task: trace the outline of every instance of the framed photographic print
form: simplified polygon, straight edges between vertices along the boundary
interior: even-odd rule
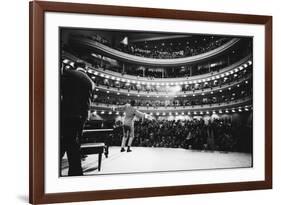
[[[267,16],[144,8],[34,1],[30,3],[30,204],[113,199],[247,190],[262,189],[271,189],[272,183],[272,16]]]

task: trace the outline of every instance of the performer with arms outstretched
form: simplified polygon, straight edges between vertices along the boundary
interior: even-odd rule
[[[135,105],[135,101],[131,99],[130,103],[128,103],[115,109],[125,112],[125,115],[123,123],[123,136],[121,146],[121,152],[124,152],[125,150],[125,146],[128,139],[129,138],[127,150],[127,152],[131,152],[132,151],[130,148],[132,144],[134,137],[134,118],[135,116],[142,119],[145,118],[151,119],[151,116],[146,114],[139,111],[134,107]]]

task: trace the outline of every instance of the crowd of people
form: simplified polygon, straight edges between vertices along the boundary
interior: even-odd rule
[[[180,96],[174,97],[165,96],[161,97],[150,96],[150,97],[145,96],[141,96],[137,98],[133,96],[110,94],[105,95],[99,91],[95,93],[95,98],[93,103],[100,103],[110,105],[121,105],[126,104],[129,100],[133,98],[136,102],[136,106],[150,107],[154,107],[156,110],[158,106],[159,107],[176,106],[174,107],[181,106],[185,106],[204,105],[220,103],[228,103],[228,102],[246,98],[252,96],[252,93],[250,83],[242,85],[240,85],[233,88],[231,90],[227,89],[222,90],[222,92],[217,91],[212,93],[212,92],[202,95],[203,94],[189,95],[185,95],[181,94]]]
[[[185,98],[180,97],[180,98],[167,99],[163,100],[154,99],[140,98],[135,99],[136,103],[136,106],[149,107],[153,107],[156,109],[159,107],[168,107],[175,106],[173,107],[184,106],[205,105],[209,105],[219,103],[227,103],[231,101],[234,101],[238,99],[243,99],[247,97],[251,96],[251,92],[249,90],[247,91],[241,91],[236,93],[232,93],[230,92],[225,94],[213,96],[212,95],[206,96],[201,96]],[[126,103],[131,99],[129,98],[117,96],[106,97],[101,95],[99,97],[98,94],[96,98],[93,103],[94,104],[98,104],[100,103],[108,105],[108,106],[113,105],[122,105]]]
[[[191,40],[189,39],[183,40],[179,42],[169,42],[159,41],[146,43],[140,42],[142,43],[130,44],[126,45],[122,44],[116,49],[118,49],[124,52],[135,55],[144,57],[162,59],[171,59],[184,57],[193,56],[207,52],[216,48],[224,44],[230,40],[230,38],[210,37],[209,38],[205,37],[204,39],[195,39]]]
[[[92,75],[91,77],[96,85],[99,86],[99,85],[106,86],[109,90],[109,88],[122,89],[128,90],[128,92],[132,90],[134,91],[151,93],[149,92],[169,92],[168,88],[173,86],[162,85],[162,84],[154,82],[154,83],[147,84],[133,83],[125,82],[114,80],[96,75],[96,76]],[[225,78],[214,79],[209,81],[193,83],[191,84],[186,84],[178,85],[176,86],[180,86],[181,91],[194,91],[198,90],[211,89],[215,87],[220,87],[224,85],[226,85],[239,81],[239,80],[248,78],[251,73],[251,69],[247,69],[243,70],[228,76],[223,77]]]
[[[90,40],[96,41],[105,45],[127,53],[139,56],[152,58],[165,59],[170,59],[191,56],[197,55],[214,49],[228,42],[231,38],[214,37],[194,38],[189,37],[186,39],[182,39],[178,42],[168,41],[155,41],[151,42],[129,43],[131,42],[125,43],[117,43],[111,42],[105,38],[98,34],[94,34],[90,36],[81,34],[76,34],[71,37],[78,38],[86,38]]]
[[[251,148],[250,143],[252,135],[248,133],[251,129],[245,125],[239,124],[234,124],[228,119],[216,119],[207,123],[203,120],[175,120],[171,121],[170,120],[151,120],[135,121],[135,138],[133,142],[133,146],[150,147],[180,148],[188,149],[203,150],[233,151],[244,152],[251,152]],[[117,121],[114,127],[114,135],[111,140],[111,145],[116,146],[120,145],[120,141],[123,134],[121,121]]]

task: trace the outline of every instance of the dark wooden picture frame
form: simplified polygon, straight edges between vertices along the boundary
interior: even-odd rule
[[[30,68],[29,74],[30,90],[29,121],[30,125],[29,129],[30,133],[29,146],[29,164],[29,184],[30,188],[29,193],[29,197],[30,203],[36,204],[41,203],[71,202],[76,201],[98,200],[128,198],[161,196],[187,194],[219,192],[262,189],[268,189],[272,188],[272,16],[249,15],[218,13],[190,11],[129,7],[109,6],[86,4],[48,2],[35,1],[30,3],[29,8],[30,32],[29,36],[30,48],[29,54]],[[158,187],[127,189],[112,190],[46,194],[44,188],[44,135],[45,131],[44,118],[44,104],[46,96],[44,90],[44,14],[47,12],[58,12],[105,15],[134,17],[170,19],[191,20],[213,22],[240,23],[265,25],[265,72],[265,142],[264,146],[265,150],[265,181],[238,182],[196,185]]]

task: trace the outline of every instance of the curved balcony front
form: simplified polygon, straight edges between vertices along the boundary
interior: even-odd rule
[[[247,66],[249,66],[251,61],[252,56],[248,55],[242,59],[237,62],[222,69],[218,72],[199,75],[188,77],[188,80],[186,77],[170,78],[157,78],[152,80],[147,78],[148,77],[141,77],[130,75],[125,74],[123,75],[120,73],[108,70],[104,70],[99,68],[92,67],[90,63],[83,61],[86,63],[87,67],[91,69],[93,73],[98,71],[99,75],[109,76],[116,79],[121,78],[128,82],[128,80],[132,81],[150,83],[156,82],[161,83],[169,83],[182,82],[189,81],[187,82],[194,81],[206,80],[209,78],[216,77],[221,75],[225,75],[232,70],[239,69],[237,68],[243,69]],[[73,61],[82,60],[69,53],[65,52],[63,52],[62,57],[63,59],[67,59]]]
[[[239,108],[251,104],[252,98],[250,97],[245,97],[247,98],[240,99],[234,100],[236,101],[231,101],[222,103],[208,104],[203,105],[183,106],[168,106],[164,107],[142,106],[137,107],[140,111],[147,112],[166,112],[175,111],[182,112],[191,111],[195,112],[207,111],[211,112],[212,111],[226,110],[224,109],[230,110]],[[118,107],[118,106],[110,104],[106,104],[94,102],[91,105],[91,109],[94,110],[113,110]]]
[[[131,54],[125,53],[107,46],[96,41],[85,38],[80,38],[74,37],[70,39],[71,43],[79,45],[82,45],[92,49],[102,55],[108,56],[112,58],[117,59],[121,61],[127,62],[135,64],[151,66],[160,66],[164,67],[173,66],[180,66],[189,64],[204,60],[215,56],[227,50],[236,44],[241,39],[237,38],[233,38],[228,42],[217,48],[207,52],[193,56],[171,59],[159,59],[151,58],[136,56]]]
[[[107,91],[111,92],[118,93],[125,95],[129,94],[128,93],[132,96],[146,96],[148,95],[152,97],[157,97],[155,96],[161,97],[172,96],[189,95],[196,94],[194,95],[205,93],[203,94],[213,91],[213,92],[221,90],[227,89],[230,87],[236,86],[244,81],[249,80],[251,79],[251,75],[247,75],[249,76],[245,76],[245,77],[233,82],[219,86],[218,86],[211,88],[207,88],[198,90],[190,91],[180,91],[176,93],[172,93],[168,91],[164,92],[148,92],[144,91],[130,90],[130,92],[126,89],[112,87],[108,87],[104,85],[99,85],[95,88],[105,92]]]

